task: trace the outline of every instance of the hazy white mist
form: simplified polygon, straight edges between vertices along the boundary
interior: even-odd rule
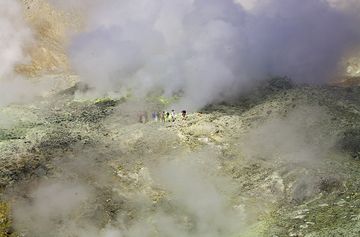
[[[353,52],[359,47],[358,13],[352,10],[360,4],[353,2],[346,4],[336,1],[306,0],[302,1],[292,0],[243,1],[221,0],[185,0],[158,1],[149,0],[117,1],[113,0],[97,1],[61,1],[51,0],[54,4],[63,7],[80,8],[87,20],[87,27],[86,31],[74,37],[69,52],[73,67],[83,80],[105,94],[110,91],[124,92],[129,89],[137,96],[141,97],[152,91],[162,91],[169,96],[177,92],[184,95],[180,105],[193,108],[198,108],[212,102],[229,98],[237,95],[249,87],[254,80],[259,80],[273,76],[289,76],[296,82],[318,84],[328,82],[339,77],[344,72],[343,59]]]

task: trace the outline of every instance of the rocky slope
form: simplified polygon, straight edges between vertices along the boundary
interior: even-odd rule
[[[187,120],[178,119],[173,123],[152,122],[141,124],[137,122],[137,112],[147,106],[140,101],[101,99],[94,101],[76,101],[71,89],[45,100],[40,100],[30,105],[13,105],[1,110],[2,123],[0,148],[2,203],[1,236],[83,236],[85,229],[95,236],[119,236],[106,234],[114,229],[127,236],[137,236],[136,231],[146,231],[136,226],[146,224],[148,236],[168,236],[163,226],[169,226],[175,236],[221,236],[358,236],[360,230],[359,167],[359,133],[360,88],[314,87],[295,87],[283,80],[273,80],[231,104],[212,105],[199,113],[190,114]],[[176,223],[163,223],[156,219],[162,213]],[[89,191],[72,206],[72,200],[84,189]],[[162,166],[173,173],[158,178]],[[54,186],[57,194],[66,193],[60,201],[50,192]],[[224,201],[217,210],[218,203],[206,201],[224,197]],[[43,199],[55,200],[51,205],[42,204]],[[218,217],[222,215],[230,216],[224,224]]]
[[[130,237],[147,236],[223,237],[278,236],[360,236],[359,168],[360,138],[360,87],[317,87],[295,86],[283,79],[274,79],[262,84],[252,91],[230,103],[209,106],[198,113],[189,114],[187,120],[178,119],[173,123],[150,122],[145,124],[138,123],[138,114],[145,110],[149,112],[165,106],[152,102],[126,98],[116,99],[78,100],[81,91],[75,85],[76,77],[72,76],[66,56],[66,31],[81,28],[81,21],[75,14],[56,11],[43,0],[23,0],[27,19],[34,30],[37,46],[28,50],[32,59],[31,65],[18,65],[17,71],[34,80],[59,79],[59,88],[71,88],[27,104],[13,105],[0,109],[0,236],[99,236],[103,237],[124,236]]]

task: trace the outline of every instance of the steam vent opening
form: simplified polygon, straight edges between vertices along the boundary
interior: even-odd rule
[[[296,237],[360,236],[360,27],[360,1],[356,0],[117,0],[0,0],[0,237]]]

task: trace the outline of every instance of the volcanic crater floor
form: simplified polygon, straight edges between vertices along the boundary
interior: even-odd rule
[[[197,113],[190,113],[185,121],[179,118],[174,122],[165,123],[152,121],[142,124],[137,122],[137,109],[142,102],[110,99],[86,100],[76,100],[73,94],[67,91],[26,105],[12,105],[1,109],[0,114],[2,121],[0,132],[0,182],[1,192],[0,215],[0,236],[93,236],[152,236],[239,236],[360,236],[360,230],[360,88],[279,86],[275,84],[269,84],[247,94],[233,102],[209,106]]]

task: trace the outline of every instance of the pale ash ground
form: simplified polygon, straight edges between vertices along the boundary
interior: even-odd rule
[[[148,226],[149,236],[167,236],[172,230],[173,236],[238,236],[360,236],[359,168],[360,120],[360,91],[359,87],[349,88],[293,88],[281,80],[263,86],[240,99],[236,103],[213,106],[198,114],[190,114],[187,121],[178,120],[173,124],[152,123],[142,124],[137,123],[137,111],[145,109],[142,101],[128,102],[105,99],[94,101],[76,101],[72,89],[29,105],[13,105],[0,110],[0,179],[1,191],[0,216],[0,236],[113,236],[110,232],[115,228],[115,237],[120,232],[126,236],[139,236],[130,231],[146,231],[136,225]],[[29,50],[33,61],[28,65],[18,66],[17,71],[36,80],[41,73],[59,74],[60,79],[70,69],[65,52],[66,39],[65,34],[69,28],[81,29],[82,21],[73,15],[57,12],[42,0],[24,0],[26,18],[36,31],[39,47]],[[183,173],[175,169],[166,178],[181,177],[188,186],[172,180],[169,185],[157,176],[157,167],[175,160],[186,167]],[[69,76],[56,88],[67,88],[77,80]],[[165,231],[162,227],[171,226],[169,222],[163,225],[159,221],[159,212],[162,219],[175,220],[175,225]],[[189,201],[180,192],[191,193]],[[224,198],[222,205],[215,201],[219,196]],[[210,200],[212,204],[203,208],[202,204]],[[356,59],[352,64],[356,70],[357,63]],[[45,190],[55,194],[47,196]]]
[[[75,101],[71,89],[52,98],[24,106],[12,106],[2,109],[1,156],[2,216],[0,236],[50,236],[47,227],[51,226],[51,236],[81,236],[80,230],[86,224],[92,226],[94,236],[111,236],[104,234],[110,226],[132,237],[131,231],[138,230],[137,224],[149,225],[149,236],[167,236],[157,220],[159,213],[166,213],[167,219],[176,220],[174,228],[184,236],[204,236],[201,225],[215,236],[360,236],[359,167],[359,145],[360,88],[317,88],[305,87],[294,88],[283,81],[274,80],[240,99],[236,103],[210,106],[200,114],[190,114],[186,121],[178,120],[174,123],[137,123],[136,111],[139,101],[116,101],[108,99],[93,101]],[[84,187],[89,189],[76,206],[65,212],[58,213],[57,202],[43,208],[52,208],[53,212],[37,213],[37,201],[43,197],[36,191],[48,182],[63,185],[67,183],[76,184],[79,194]],[[174,176],[185,182],[171,181],[172,175],[159,180],[157,168],[173,161],[192,166],[183,173],[174,170]],[[201,214],[199,210],[218,209],[214,207],[203,208],[202,203],[219,197],[225,198],[217,212]],[[232,218],[223,223],[218,217],[225,213]],[[50,222],[42,222],[39,216],[47,214]],[[29,211],[22,214],[16,206]],[[8,207],[13,208],[13,216],[9,215]],[[198,187],[193,190],[192,182],[197,183]],[[65,220],[71,220],[73,230]],[[67,234],[64,229],[73,231]],[[194,199],[187,200],[188,195]]]

